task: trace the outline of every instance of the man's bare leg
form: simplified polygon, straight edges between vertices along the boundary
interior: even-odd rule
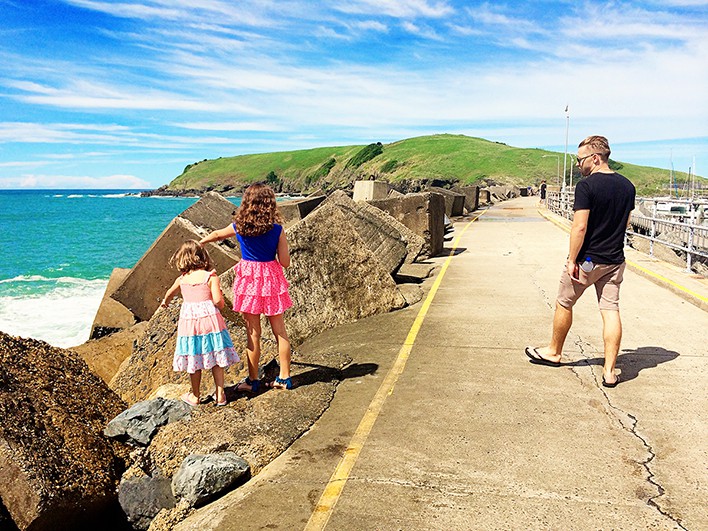
[[[542,347],[537,349],[538,354],[545,359],[552,361],[560,361],[564,343],[573,321],[573,313],[572,308],[565,308],[556,301],[556,309],[554,315],[552,336],[550,344],[546,347]]]
[[[620,347],[622,335],[622,328],[619,310],[601,310],[601,314],[603,321],[604,360],[603,375],[605,381],[611,384],[616,381],[615,366]]]

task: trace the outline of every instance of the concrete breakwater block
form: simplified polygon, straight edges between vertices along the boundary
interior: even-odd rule
[[[445,203],[445,213],[450,217],[457,216],[461,216],[464,214],[465,198],[464,194],[459,193],[455,191],[438,187],[431,187],[427,190],[431,192],[438,193],[443,196]]]
[[[414,233],[422,237],[425,243],[421,253],[421,258],[428,258],[442,253],[444,241],[444,230],[445,202],[442,195],[429,192],[421,193],[407,194],[403,197],[372,201],[368,203],[386,212],[409,229]]]
[[[331,194],[323,204],[334,204],[349,218],[351,223],[368,248],[376,257],[384,268],[393,276],[403,263],[411,263],[419,256],[425,244],[424,240],[384,211],[364,202],[352,200],[347,194],[341,191],[337,191]]]
[[[301,343],[304,339],[327,329],[365,317],[403,307],[405,302],[390,274],[368,248],[353,226],[351,217],[344,214],[336,204],[330,203],[323,205],[287,231],[292,265],[284,271],[290,284],[290,293],[294,306],[286,312],[286,322],[291,341],[295,344]]]
[[[112,507],[117,507],[116,486],[128,458],[128,448],[104,437],[102,431],[107,422],[125,408],[125,404],[107,386],[100,378],[91,372],[84,361],[76,353],[51,346],[41,341],[14,337],[0,332],[0,499],[18,528],[38,530],[57,529],[60,522],[63,529],[100,528]]]
[[[136,264],[111,296],[114,299],[130,310],[138,320],[147,321],[153,315],[166,291],[180,273],[168,265],[169,258],[177,251],[183,242],[190,239],[198,240],[209,232],[227,226],[231,221],[235,206],[217,193],[210,192],[171,221],[165,229]],[[232,266],[241,258],[233,242],[221,244],[209,244],[207,248],[219,274]]]
[[[230,490],[249,477],[250,467],[248,463],[233,452],[221,452],[205,455],[194,454],[187,457],[182,463],[172,481],[172,491],[175,497],[186,500],[190,506],[199,506]]]
[[[131,311],[123,305],[111,297],[117,288],[122,284],[129,273],[131,269],[121,268],[114,268],[109,279],[108,283],[98,310],[92,324],[89,339],[97,339],[114,333],[118,331],[132,326],[136,321],[135,317]]]
[[[489,190],[490,189],[480,189],[478,199],[479,197],[479,205],[487,205],[491,203],[491,194]]]
[[[387,198],[389,192],[390,186],[387,182],[379,181],[368,181],[360,180],[354,182],[353,197],[354,201],[367,201]]]
[[[464,204],[464,208],[469,212],[471,212],[478,209],[479,205],[479,192],[480,190],[478,186],[463,186],[461,187],[453,187],[452,190],[465,196]]]
[[[183,242],[192,239],[198,240],[209,231],[199,230],[191,222],[180,217],[176,217],[172,221],[158,238],[151,246],[112,295],[113,298],[132,311],[135,316],[142,321],[149,320],[159,306],[160,302],[166,291],[179,275],[179,271],[168,265],[169,259],[179,248]],[[233,250],[226,246],[213,244],[208,246],[208,251],[218,273],[222,272],[231,267],[238,261],[239,257]]]
[[[284,227],[288,228],[306,217],[326,199],[326,195],[319,195],[317,196],[309,197],[302,199],[297,199],[286,201],[278,202],[278,209],[284,220]]]

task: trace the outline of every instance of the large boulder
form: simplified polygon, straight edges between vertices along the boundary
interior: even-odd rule
[[[229,224],[235,207],[232,203],[218,194],[213,192],[205,195],[200,200],[173,219],[163,232],[141,258],[111,296],[127,308],[141,321],[148,321],[156,310],[165,292],[179,275],[178,271],[168,265],[169,259],[184,241],[191,239],[199,240],[210,231],[223,228]],[[233,266],[240,258],[235,241],[221,244],[208,244],[207,248],[218,273],[222,272]]]
[[[248,478],[250,468],[248,463],[233,452],[220,452],[212,454],[204,455],[194,454],[187,457],[182,463],[172,481],[172,491],[176,498],[184,499],[192,506],[201,505],[230,490]]]
[[[405,302],[392,277],[367,247],[353,226],[351,217],[344,214],[337,205],[330,203],[322,206],[287,231],[291,257],[291,266],[286,269],[286,276],[290,283],[290,294],[294,306],[286,312],[286,324],[292,343],[299,344],[306,338],[338,325],[403,307]]]
[[[420,254],[425,243],[421,237],[415,234],[387,213],[365,202],[355,201],[342,191],[336,191],[328,197],[324,204],[335,204],[349,219],[357,233],[362,239],[368,248],[376,257],[381,265],[393,276],[403,263],[412,263]]]
[[[122,330],[117,331],[109,335],[103,336],[98,339],[93,339],[70,349],[81,356],[93,372],[99,376],[108,384],[115,376],[123,362],[131,355],[133,347],[138,338],[142,336],[147,326],[147,322],[141,322]]]
[[[445,212],[449,217],[460,216],[464,215],[465,196],[458,192],[444,188],[438,187],[430,187],[429,191],[440,194],[443,196],[445,203]]]
[[[0,332],[0,498],[18,528],[37,530],[71,529],[92,525],[98,528],[105,523],[107,513],[117,507],[116,488],[128,456],[127,447],[103,436],[105,424],[124,409],[125,405],[87,365],[77,354],[36,340],[18,338]]]
[[[147,446],[160,427],[172,422],[188,417],[191,411],[191,406],[180,400],[167,400],[163,398],[155,398],[155,399],[143,401],[122,412],[110,421],[104,430],[104,435],[130,444],[134,446]]]
[[[439,194],[427,192],[423,193],[406,194],[402,197],[371,201],[370,204],[386,212],[413,232],[423,238],[425,245],[421,253],[424,258],[436,256],[442,253],[444,244],[445,204],[444,198]]]
[[[157,390],[171,384],[176,384],[171,398],[189,390],[189,376],[184,372],[175,372],[172,367],[173,358],[177,336],[177,327],[180,303],[177,299],[168,308],[158,311],[149,322],[143,335],[137,340],[130,357],[125,360],[109,385],[129,404],[134,404],[154,396]],[[245,375],[244,364],[247,339],[244,328],[236,323],[233,319],[224,319],[237,351],[241,353],[242,361],[226,369],[225,374],[226,385],[232,385]],[[201,382],[201,391],[204,396],[213,391],[213,380],[209,371],[203,371]],[[277,356],[276,346],[270,342],[264,341],[262,359],[264,363]],[[224,309],[223,314],[232,316],[233,312]]]
[[[135,317],[131,311],[116,300],[111,297],[117,288],[125,279],[130,272],[130,269],[120,268],[115,268],[112,272],[98,310],[91,327],[89,339],[98,339],[134,325],[136,321]]]

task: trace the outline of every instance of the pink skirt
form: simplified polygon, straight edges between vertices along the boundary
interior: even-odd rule
[[[255,314],[264,314],[268,316],[281,314],[293,305],[288,292],[289,283],[285,277],[282,266],[275,260],[267,262],[260,262],[241,259],[234,267],[235,275],[233,288],[234,292],[233,307],[234,311]]]

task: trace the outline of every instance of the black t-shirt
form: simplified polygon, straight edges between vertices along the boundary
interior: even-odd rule
[[[605,173],[597,172],[588,176],[579,182],[575,188],[574,210],[590,210],[587,230],[584,241],[577,258],[577,262],[583,262],[588,255],[595,264],[619,264],[624,262],[624,237],[629,216],[634,207],[636,193],[634,185],[625,177],[617,173]]]

